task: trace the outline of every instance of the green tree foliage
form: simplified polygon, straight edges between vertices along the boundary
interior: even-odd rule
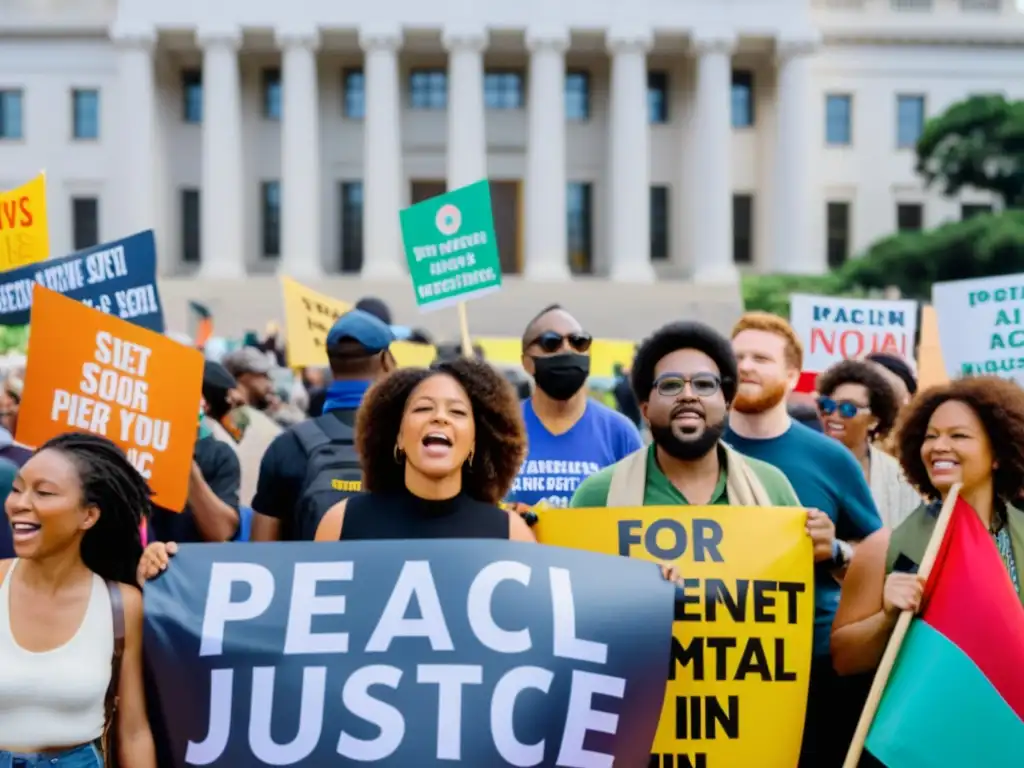
[[[896,287],[908,298],[930,300],[931,285],[939,282],[1024,272],[1024,101],[1009,101],[1000,95],[974,96],[951,106],[946,112],[928,121],[917,145],[917,169],[927,185],[938,185],[944,195],[953,196],[968,188],[994,193],[1003,202],[1004,211],[945,224],[931,231],[897,233],[877,241],[859,258],[851,260],[840,269],[825,277],[809,277],[774,275],[752,276],[744,280],[743,291],[746,307],[789,316],[789,294],[802,292],[826,295],[876,295],[885,288]]]
[[[940,184],[944,195],[954,196],[967,187],[989,191],[997,194],[1007,208],[1024,208],[1024,101],[1009,101],[1000,95],[973,96],[953,105],[942,114],[928,121],[917,144],[917,171],[928,185]]]
[[[837,275],[844,285],[844,289],[881,289],[896,285],[906,297],[929,300],[932,283],[1024,272],[1024,211],[1007,211],[999,214],[977,216],[965,221],[949,223],[930,231],[915,233],[901,233],[883,239],[874,244],[863,257],[848,262]]]

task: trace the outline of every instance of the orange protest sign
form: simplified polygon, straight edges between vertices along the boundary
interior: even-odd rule
[[[69,431],[90,432],[105,436],[122,447],[154,491],[154,504],[176,512],[184,509],[197,427],[203,369],[202,353],[158,334],[36,285],[33,294],[29,351],[16,439],[27,446],[38,446],[54,436]]]

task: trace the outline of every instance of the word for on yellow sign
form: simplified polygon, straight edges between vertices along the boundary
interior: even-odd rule
[[[40,173],[34,179],[15,189],[0,193],[0,271],[5,271],[47,259],[50,255],[46,198],[46,188],[45,173]]]
[[[717,507],[550,509],[540,512],[536,533],[542,543],[675,564],[684,578],[676,603],[670,670],[665,703],[649,765],[654,768],[733,768],[746,765],[761,768],[791,768],[798,764],[811,660],[814,611],[812,546],[805,530],[806,512],[800,509]]]

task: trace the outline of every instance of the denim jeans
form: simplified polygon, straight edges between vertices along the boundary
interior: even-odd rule
[[[0,768],[103,768],[103,760],[95,746],[88,744],[58,753],[37,754],[15,753],[0,751]]]

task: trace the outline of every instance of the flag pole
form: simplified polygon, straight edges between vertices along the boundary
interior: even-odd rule
[[[900,615],[886,647],[875,676],[844,763],[842,768],[857,768],[865,746],[866,740],[901,647],[915,614],[911,611],[903,611]],[[918,570],[918,575],[927,580],[939,553],[962,485],[956,484],[951,489],[942,507]]]
[[[459,321],[463,356],[471,358],[475,357],[469,329],[467,309],[465,301],[460,301],[457,305],[458,317]]]

